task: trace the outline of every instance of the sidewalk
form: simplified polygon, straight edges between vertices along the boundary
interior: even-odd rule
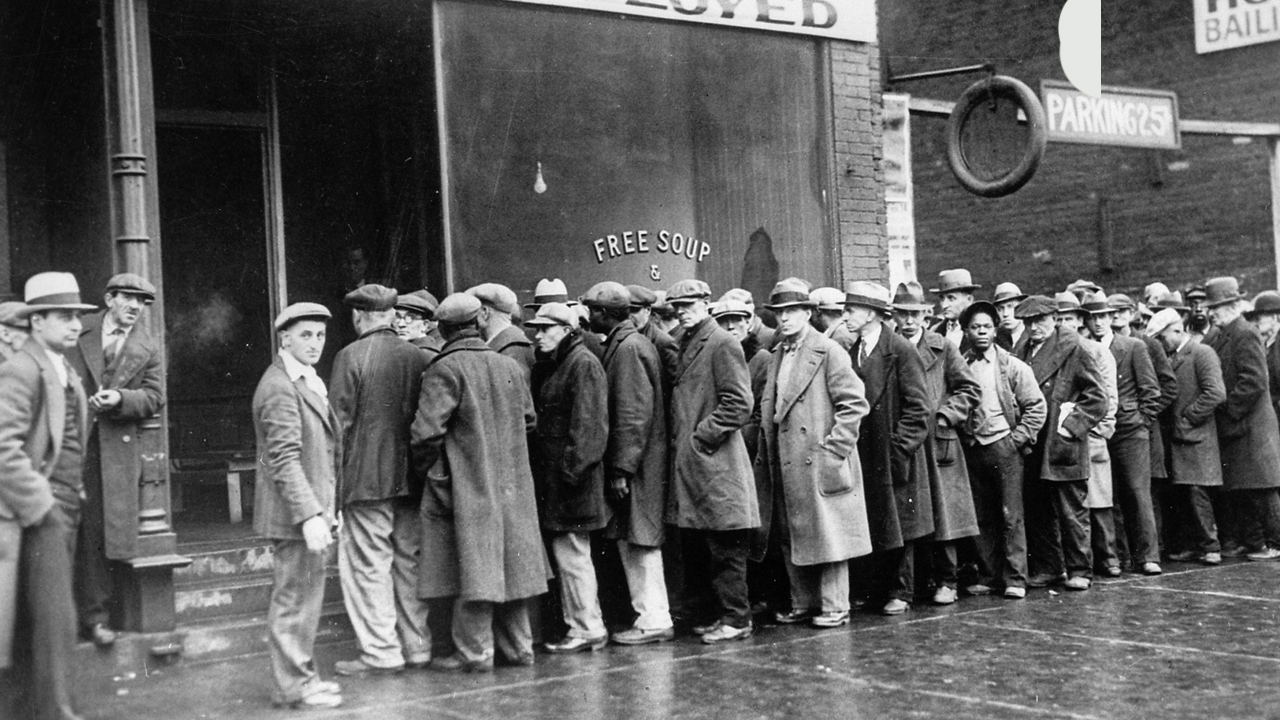
[[[492,675],[454,675],[421,670],[377,679],[342,679],[347,704],[336,710],[305,713],[271,709],[268,661],[262,656],[208,665],[161,667],[134,678],[123,677],[80,686],[80,709],[93,720],[301,717],[391,719],[553,718],[627,720],[633,718],[869,718],[1223,718],[1280,717],[1280,563],[1234,563],[1215,568],[1169,564],[1165,576],[1101,581],[1086,593],[1032,591],[1024,602],[988,597],[966,599],[947,608],[917,606],[897,619],[857,613],[851,626],[835,630],[764,626],[748,641],[708,647],[685,635],[670,643],[568,656],[540,655],[532,668],[500,668]],[[334,660],[354,656],[354,647],[345,643],[320,648],[318,659],[325,679],[331,678]]]

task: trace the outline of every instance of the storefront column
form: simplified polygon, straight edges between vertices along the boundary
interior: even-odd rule
[[[131,272],[150,279],[160,292],[147,317],[152,335],[164,338],[164,295],[158,243],[152,243],[152,233],[157,229],[159,212],[155,176],[149,173],[149,158],[154,157],[155,131],[149,45],[147,0],[102,0],[103,35],[108,138],[111,176],[111,226],[115,272]],[[123,629],[139,632],[171,631],[175,624],[173,570],[191,562],[176,553],[176,537],[170,521],[168,442],[163,412],[140,423],[136,440],[140,445],[143,473],[138,487],[106,488],[109,479],[104,477],[104,492],[137,492],[140,512],[127,530],[133,536],[124,540],[135,548],[134,558],[124,561],[117,582],[117,598],[121,605]]]

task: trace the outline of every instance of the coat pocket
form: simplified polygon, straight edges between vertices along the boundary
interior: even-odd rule
[[[1178,417],[1175,421],[1173,428],[1172,441],[1177,444],[1186,445],[1198,444],[1203,441],[1203,433],[1199,432],[1200,428],[1196,426],[1192,426],[1189,421],[1182,417]]]
[[[1249,428],[1247,420],[1235,420],[1219,415],[1217,427],[1219,437],[1227,439],[1234,439],[1246,436],[1249,432]]]
[[[940,467],[947,467],[955,464],[960,452],[958,436],[953,429],[939,429],[934,438],[935,447],[935,463]]]
[[[1081,452],[1081,444],[1088,441],[1084,439],[1068,439],[1056,434],[1050,434],[1048,443],[1047,460],[1051,466],[1074,466],[1080,464]]]
[[[834,496],[847,493],[853,490],[852,478],[847,458],[841,458],[832,451],[824,447],[817,450],[821,459],[819,483],[819,491],[822,496]]]

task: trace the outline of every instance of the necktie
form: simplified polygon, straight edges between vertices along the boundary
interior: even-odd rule
[[[124,337],[124,330],[117,328],[110,333],[109,340],[104,348],[104,360],[107,367],[112,364],[118,353]]]

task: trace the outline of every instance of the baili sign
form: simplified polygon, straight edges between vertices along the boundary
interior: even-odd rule
[[[514,0],[520,2],[686,22],[717,25],[862,42],[876,42],[876,0]]]
[[[1081,92],[1069,83],[1051,80],[1041,80],[1041,95],[1048,127],[1048,141],[1054,142],[1164,149],[1181,149],[1177,97],[1174,92],[1102,86],[1102,96],[1096,99]]]
[[[1195,43],[1197,55],[1262,43],[1280,40],[1280,0],[1194,0]]]

